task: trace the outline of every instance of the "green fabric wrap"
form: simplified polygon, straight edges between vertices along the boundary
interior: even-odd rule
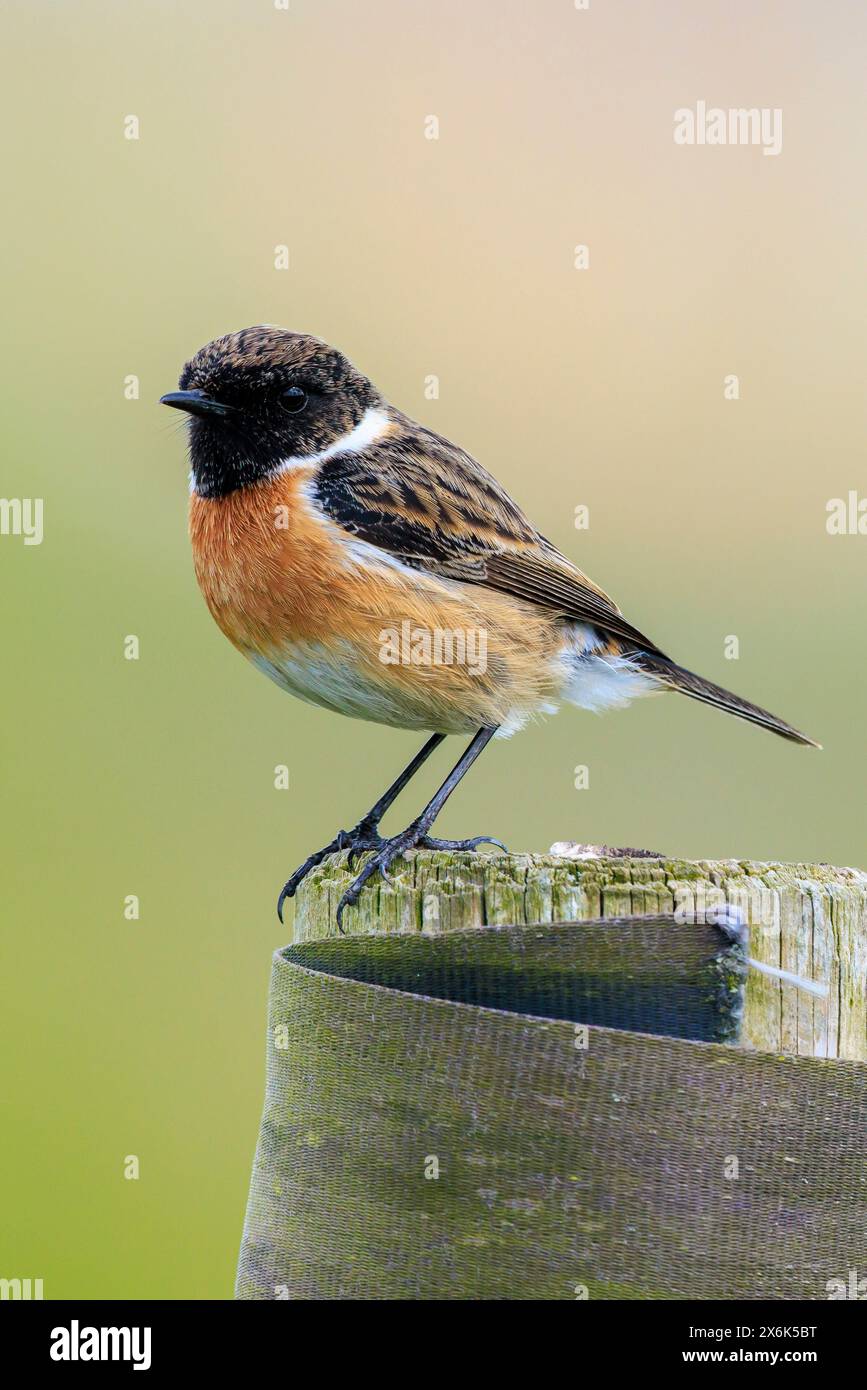
[[[236,1286],[239,1299],[826,1299],[831,1281],[867,1274],[866,1064],[746,1051],[726,1042],[738,1035],[743,1000],[741,951],[712,926],[684,926],[660,916],[564,924],[306,940],[275,954],[271,978],[265,1107],[253,1173]]]

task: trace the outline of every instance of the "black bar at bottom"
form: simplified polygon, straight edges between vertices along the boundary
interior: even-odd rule
[[[775,1371],[808,1368],[823,1374],[856,1363],[863,1346],[864,1323],[855,1310],[830,1302],[596,1302],[577,1300],[568,1320],[542,1329],[538,1305],[528,1321],[513,1312],[498,1342],[479,1337],[478,1311],[473,1315],[472,1336],[460,1352],[440,1314],[429,1321],[410,1359],[405,1355],[406,1337],[419,1337],[404,1321],[396,1335],[393,1321],[379,1329],[370,1324],[370,1304],[362,1328],[346,1325],[343,1305],[325,1305],[318,1316],[309,1303],[301,1309],[259,1308],[235,1302],[19,1302],[0,1309],[4,1366],[17,1365],[19,1378],[36,1371],[63,1378],[83,1369],[91,1378],[100,1368],[158,1378],[186,1371],[228,1373],[236,1366],[257,1375],[273,1366],[277,1377],[297,1376],[299,1355],[307,1359],[300,1342],[313,1346],[328,1334],[327,1364],[332,1375],[350,1355],[356,1373],[362,1360],[370,1373],[372,1357],[385,1359],[395,1377],[410,1374],[422,1348],[426,1381],[438,1362],[451,1373],[474,1364],[493,1370],[504,1353],[511,1357],[519,1350],[539,1368],[542,1357],[556,1347],[546,1339],[568,1333],[567,1352],[575,1376],[594,1364],[596,1376],[631,1371],[666,1373],[678,1366],[701,1377],[706,1368],[762,1365]],[[839,1301],[866,1300],[858,1282]]]

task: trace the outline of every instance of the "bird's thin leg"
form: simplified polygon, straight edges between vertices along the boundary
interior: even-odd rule
[[[433,734],[418,753],[362,819],[356,828],[360,830],[364,828],[373,830],[377,829],[382,818],[401,792],[444,739],[445,734]]]
[[[337,909],[338,928],[342,931],[342,915],[345,908],[357,902],[364,884],[377,872],[387,879],[391,862],[409,849],[419,847],[434,848],[455,848],[470,849],[483,842],[493,843],[505,849],[498,841],[486,836],[464,841],[441,841],[429,839],[427,833],[446,801],[496,732],[496,727],[485,726],[480,729],[443,783],[418,817],[402,833],[383,841],[341,899]]]
[[[350,867],[354,853],[379,848],[384,842],[378,832],[380,821],[400,793],[444,739],[444,734],[433,734],[408,765],[352,830],[348,831],[340,830],[328,845],[311,855],[289,879],[280,893],[277,910],[281,923],[283,906],[286,899],[293,897],[303,879],[330,853],[350,849]]]

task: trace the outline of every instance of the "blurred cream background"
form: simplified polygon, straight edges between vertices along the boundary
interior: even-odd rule
[[[0,1277],[43,1277],[46,1297],[230,1297],[263,1085],[264,1009],[270,953],[288,937],[273,915],[277,891],[298,861],[365,810],[420,742],[416,736],[353,723],[292,701],[243,664],[211,623],[194,584],[185,529],[187,473],[179,421],[157,405],[188,355],[213,336],[262,320],[314,332],[342,347],[401,407],[467,447],[498,475],[539,525],[679,661],[780,713],[826,744],[815,754],[673,696],[600,719],[571,709],[487,754],[437,824],[442,835],[495,833],[516,849],[543,849],[559,838],[645,845],[688,856],[744,856],[864,864],[866,537],[827,535],[826,502],[867,486],[865,456],[864,6],[764,0],[639,3],[495,0],[292,0],[286,13],[264,0],[59,4],[30,0],[5,7],[5,446],[2,495],[45,498],[44,544],[0,536],[5,663],[3,1220],[0,1224]],[[783,152],[674,145],[673,112],[697,103],[783,109]],[[396,829],[411,818],[459,752],[453,740],[390,818]],[[573,269],[575,244],[590,246],[590,270]],[[123,660],[125,635],[140,637],[140,661]],[[126,895],[140,895],[140,921],[123,919]],[[724,400],[724,377],[738,374],[740,400]],[[573,789],[576,765],[590,767],[590,790]],[[126,375],[140,377],[141,399],[124,400]],[[290,270],[274,270],[276,245],[289,245]],[[279,763],[290,766],[290,791],[272,785]],[[128,1154],[140,1159],[140,1181],[123,1179]],[[123,139],[128,114],[140,118],[140,140]],[[738,636],[740,660],[724,659],[726,636]],[[590,508],[590,530],[573,527],[579,504]],[[429,374],[440,377],[440,399],[424,399]],[[440,139],[424,139],[427,116],[438,116]]]

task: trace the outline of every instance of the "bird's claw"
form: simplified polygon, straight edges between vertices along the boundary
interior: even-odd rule
[[[345,909],[356,904],[366,883],[377,871],[383,880],[389,884],[393,882],[389,872],[393,862],[409,849],[417,848],[441,850],[474,851],[479,844],[486,843],[496,845],[508,854],[505,844],[500,841],[484,835],[462,840],[442,840],[427,836],[418,824],[413,824],[400,834],[389,839],[381,839],[376,851],[365,865],[341,898],[336,911],[338,930],[344,934],[342,920]]]
[[[481,844],[488,844],[495,845],[506,853],[510,853],[505,844],[493,837],[483,835],[472,838],[455,840],[441,839],[425,836],[418,841],[417,847],[431,850],[458,851],[472,852]]]
[[[370,841],[363,844],[355,844],[349,850],[347,861],[347,866],[351,871],[354,867],[358,856],[365,852],[379,849],[385,842],[382,837],[377,835],[375,839],[371,839]]]
[[[312,869],[318,866],[329,854],[349,850],[348,862],[351,869],[354,857],[361,852],[378,849],[385,843],[373,824],[363,821],[351,831],[340,830],[332,841],[326,846],[308,857],[286,882],[278,897],[277,914],[281,924],[283,920],[283,908],[286,900],[295,896],[297,889]]]
[[[355,905],[366,882],[377,872],[390,885],[392,880],[388,872],[393,862],[406,850],[414,847],[418,842],[418,836],[414,828],[409,829],[389,839],[382,840],[380,848],[371,857],[341,898],[336,911],[336,918],[339,931],[343,934],[342,916],[346,907]]]

